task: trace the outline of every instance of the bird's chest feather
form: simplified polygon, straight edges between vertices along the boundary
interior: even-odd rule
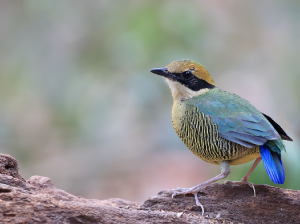
[[[216,123],[212,120],[210,116],[206,116],[203,112],[202,114],[197,107],[186,104],[184,101],[174,102],[172,109],[172,123],[175,130],[177,134],[187,147],[196,155],[205,161],[210,163],[217,164],[221,161],[226,160],[232,160],[233,164],[235,164],[234,161],[244,156],[244,155],[248,149],[242,146],[227,140],[219,136],[218,131],[218,127]]]
[[[202,113],[195,107],[188,105],[183,101],[174,102],[172,110],[172,123],[175,130],[177,134],[180,138],[191,151],[196,155],[202,159],[206,161],[212,157],[216,157],[216,153],[211,151],[217,147],[217,142],[218,134],[216,125],[212,123],[210,117],[206,116]]]

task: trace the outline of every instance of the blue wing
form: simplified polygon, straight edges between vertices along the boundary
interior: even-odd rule
[[[200,112],[205,114],[211,118],[218,126],[218,131],[220,136],[226,139],[244,146],[250,148],[254,147],[256,145],[263,145],[269,140],[274,140],[280,138],[280,136],[264,115],[247,101],[236,95],[216,88],[204,94],[198,96],[192,99],[191,103],[199,108]]]

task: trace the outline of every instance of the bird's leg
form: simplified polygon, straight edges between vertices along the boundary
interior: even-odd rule
[[[263,158],[260,157],[258,158],[257,158],[252,166],[246,175],[242,178],[241,182],[247,181],[245,182],[247,182],[251,174],[261,160]]]
[[[253,189],[254,193],[254,197],[256,197],[256,193],[255,188],[253,184],[254,183],[248,182],[248,180],[251,174],[261,160],[261,157],[260,157],[258,158],[257,158],[252,166],[245,176],[242,178],[240,182],[236,181],[237,182],[233,181],[225,181],[225,183],[234,182],[232,183],[243,184],[247,184]]]
[[[196,204],[202,208],[202,215],[204,212],[203,206],[200,203],[197,196],[198,191],[202,188],[221,179],[225,178],[229,175],[230,171],[231,171],[230,166],[228,161],[223,161],[220,163],[221,169],[221,173],[213,178],[209,180],[191,188],[181,188],[173,189],[172,192],[173,190],[172,198],[178,195],[193,194],[195,198],[196,202]]]
[[[260,157],[258,158],[257,158],[252,166],[248,172],[241,180],[241,182],[246,183],[251,187],[252,187],[252,188],[254,192],[254,197],[256,197],[256,193],[255,188],[253,184],[254,183],[248,182],[248,180],[251,174],[261,160],[261,157]]]

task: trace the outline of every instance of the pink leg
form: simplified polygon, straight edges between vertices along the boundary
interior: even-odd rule
[[[261,157],[260,157],[258,158],[257,158],[252,166],[248,172],[242,179],[241,181],[246,181],[247,182],[251,174],[261,160]]]
[[[229,183],[230,182],[238,184],[247,184],[253,189],[254,193],[254,197],[256,197],[256,193],[255,188],[253,184],[254,183],[248,182],[248,180],[251,174],[261,160],[261,157],[260,157],[258,158],[257,158],[252,166],[246,175],[242,178],[240,182],[236,181],[225,181],[225,183]]]

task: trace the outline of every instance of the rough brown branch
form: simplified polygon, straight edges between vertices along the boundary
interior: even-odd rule
[[[213,184],[203,189],[199,194],[199,198],[205,209],[205,214],[201,217],[201,208],[196,206],[192,195],[171,199],[171,191],[162,191],[156,196],[150,198],[142,204],[127,201],[120,199],[96,200],[77,197],[54,187],[50,179],[46,177],[34,176],[25,181],[18,171],[17,161],[9,155],[0,154],[0,222],[3,223],[300,223],[300,191],[296,191],[272,187],[267,185],[256,185],[257,197],[253,197],[253,190],[247,185],[236,185],[232,183],[226,184]]]

